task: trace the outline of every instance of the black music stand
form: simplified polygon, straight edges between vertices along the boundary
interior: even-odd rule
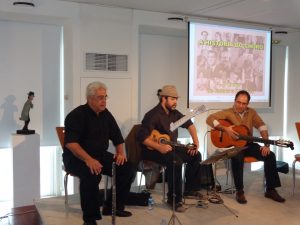
[[[223,151],[217,152],[216,152],[209,157],[205,160],[200,163],[205,165],[214,164],[215,167],[214,172],[214,178],[215,182],[213,190],[214,190],[214,195],[217,200],[218,198],[218,202],[221,204],[236,217],[238,217],[229,207],[224,204],[224,202],[218,194],[217,195],[216,188],[216,162],[220,160],[230,159],[231,158],[235,156],[241,151],[247,148],[248,147],[234,147]]]
[[[235,156],[241,151],[247,148],[248,147],[235,147],[222,151],[216,152],[209,157],[205,160],[200,163],[201,164],[209,165],[210,164],[215,163],[220,160],[230,159],[231,158]]]

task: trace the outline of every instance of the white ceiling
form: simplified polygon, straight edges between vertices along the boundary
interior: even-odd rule
[[[275,30],[283,30],[295,32],[300,31],[300,0],[60,0],[62,1],[66,1],[114,7],[127,8],[175,14],[190,17],[210,17],[236,21],[257,23],[271,26]]]

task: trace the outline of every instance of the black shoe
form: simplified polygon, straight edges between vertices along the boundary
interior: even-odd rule
[[[283,203],[284,201],[285,203],[285,199],[279,195],[277,191],[274,189],[270,189],[272,190],[267,190],[265,193],[265,197],[268,198],[269,198],[275,201]]]
[[[128,211],[122,210],[116,210],[116,216],[121,217],[128,217],[132,216],[132,213]],[[102,214],[105,216],[112,215],[112,209],[107,207],[103,207]]]
[[[96,221],[94,220],[90,220],[92,221],[86,221],[82,224],[85,225],[97,225]]]
[[[246,204],[247,202],[246,197],[245,199],[244,191],[242,190],[238,190],[236,193],[236,199],[238,203],[242,204]]]

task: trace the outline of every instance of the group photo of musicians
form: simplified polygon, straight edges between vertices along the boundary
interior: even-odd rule
[[[65,117],[65,142],[63,156],[63,161],[67,170],[79,177],[80,181],[80,199],[84,225],[96,225],[98,220],[114,213],[118,217],[129,217],[133,214],[126,209],[126,203],[135,174],[132,164],[128,161],[126,151],[124,147],[124,138],[114,116],[106,106],[110,91],[104,83],[96,81],[88,84],[86,88],[86,103],[75,108]],[[154,91],[158,98],[158,103],[144,115],[134,140],[140,147],[140,160],[147,160],[155,162],[166,168],[167,186],[167,204],[177,212],[182,214],[187,208],[183,202],[184,195],[192,196],[196,199],[201,199],[201,166],[202,156],[199,150],[200,140],[197,133],[197,129],[190,118],[185,119],[185,115],[176,109],[180,96],[175,85],[167,84]],[[236,93],[231,107],[211,114],[207,117],[206,122],[211,128],[222,132],[233,140],[239,139],[239,134],[235,127],[242,125],[248,128],[249,136],[253,136],[253,130],[257,129],[263,139],[269,140],[268,127],[255,109],[248,106],[251,100],[251,96],[247,90],[241,90]],[[270,150],[270,144],[266,143],[262,145],[249,141],[242,150],[231,157],[231,164],[236,192],[235,197],[238,204],[247,204],[247,199],[245,195],[243,179],[244,157],[251,156],[264,163],[264,171],[266,183],[265,192],[261,195],[279,203],[284,203],[285,199],[275,190],[282,185],[277,171],[275,154]],[[112,175],[112,163],[116,162],[116,201],[112,202],[112,193],[106,198],[101,212],[99,204],[99,185],[102,175]],[[191,146],[181,146],[177,144],[178,130],[170,131],[170,124],[183,120],[179,127],[187,130],[192,140]],[[115,154],[107,152],[110,140],[115,147]],[[182,177],[182,167],[184,163],[186,167],[185,178]],[[158,141],[164,134],[167,142]],[[229,125],[223,125],[222,120],[228,121]],[[183,193],[182,179],[185,181]]]

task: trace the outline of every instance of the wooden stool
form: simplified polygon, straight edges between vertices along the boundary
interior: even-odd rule
[[[296,162],[300,162],[300,154],[296,154],[295,156],[295,160],[294,160],[292,165],[293,175],[293,186],[292,195],[294,195],[295,187],[295,164]]]

